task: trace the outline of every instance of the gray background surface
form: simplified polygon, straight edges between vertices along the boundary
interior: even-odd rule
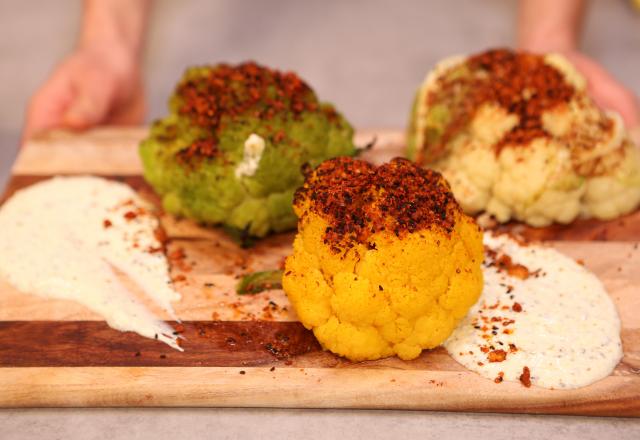
[[[515,31],[515,0],[404,0],[335,1],[254,0],[180,1],[159,0],[155,3],[145,58],[146,80],[150,110],[148,121],[163,114],[166,99],[185,66],[220,61],[234,62],[251,59],[284,69],[294,69],[312,85],[323,99],[331,101],[358,127],[404,127],[414,90],[429,68],[440,59],[453,54],[474,52],[493,46],[512,45]],[[586,418],[512,416],[381,411],[227,410],[203,409],[53,410],[20,410],[0,412],[0,439],[39,438],[126,438],[133,439],[210,437],[217,438],[290,438],[304,433],[311,438],[345,438],[432,437],[441,439],[481,437],[504,438],[614,438],[618,440],[640,438],[640,422],[634,420]],[[0,187],[4,182],[17,148],[25,107],[32,92],[47,76],[57,61],[72,49],[80,15],[80,1],[0,0]],[[640,16],[623,0],[592,0],[585,29],[584,52],[594,57],[631,88],[640,94]]]
[[[291,439],[371,440],[382,439],[408,440],[413,439],[461,440],[504,439],[516,440],[557,439],[602,440],[637,440],[640,436],[640,425],[636,420],[565,417],[477,414],[465,414],[399,411],[313,410],[252,409],[137,409],[123,410],[109,409],[29,410],[0,412],[0,438],[4,440],[41,439],[81,440],[106,439],[155,439],[190,440],[199,438],[228,439],[244,438],[276,440]]]

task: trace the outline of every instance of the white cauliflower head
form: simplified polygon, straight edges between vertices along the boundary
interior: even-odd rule
[[[640,154],[626,132],[621,118],[615,113],[601,111],[587,95],[585,80],[563,56],[557,54],[539,55],[501,50],[493,50],[474,56],[448,59],[439,64],[427,77],[417,93],[408,134],[408,156],[420,163],[440,170],[450,183],[454,194],[465,211],[472,214],[486,211],[502,222],[515,219],[537,226],[544,226],[554,222],[569,223],[579,216],[611,219],[634,210],[640,203]]]

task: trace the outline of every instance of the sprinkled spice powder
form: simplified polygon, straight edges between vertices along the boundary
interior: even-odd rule
[[[378,167],[363,161],[345,157],[327,160],[312,172],[307,170],[307,179],[303,187],[296,192],[294,203],[300,207],[308,201],[312,210],[326,219],[329,223],[324,236],[325,241],[337,253],[353,246],[353,242],[368,244],[367,239],[377,232],[385,230],[392,231],[398,237],[424,229],[437,228],[449,234],[453,229],[457,213],[461,212],[446,182],[438,172],[421,168],[406,159],[398,158]]]
[[[498,105],[519,118],[519,124],[508,132],[496,145],[496,154],[507,145],[525,146],[532,140],[539,137],[549,137],[542,124],[542,113],[570,101],[574,95],[575,91],[558,70],[544,62],[544,56],[523,52],[516,52],[505,49],[495,49],[470,57],[464,65],[471,71],[462,75],[443,75],[438,81],[438,86],[426,98],[429,106],[445,103],[457,103],[448,106],[452,114],[451,118],[437,145],[430,145],[427,153],[430,157],[419,157],[418,161],[422,164],[439,158],[446,152],[446,146],[473,118],[477,110],[484,104],[490,102]]]
[[[178,152],[179,158],[188,161],[194,158],[213,158],[220,157],[221,153],[217,147],[219,134],[230,121],[250,115],[266,121],[276,118],[299,117],[301,113],[321,111],[311,88],[295,74],[291,72],[281,72],[264,67],[251,61],[234,66],[221,64],[210,70],[208,75],[195,77],[180,84],[176,91],[180,103],[179,114],[188,117],[192,123],[207,130],[210,136],[196,141],[188,147]],[[280,139],[284,138],[284,133],[274,133],[274,138]],[[330,110],[322,110],[330,120]]]
[[[188,160],[195,157],[203,157],[212,158],[220,156],[220,152],[217,147],[216,142],[212,137],[208,139],[200,139],[195,141],[190,145],[186,148],[178,152],[178,156],[183,160]]]

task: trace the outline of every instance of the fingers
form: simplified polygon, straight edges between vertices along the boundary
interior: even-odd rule
[[[613,110],[619,113],[622,117],[627,127],[633,127],[638,125],[640,116],[638,112],[638,105],[635,96],[628,90],[621,85],[610,75],[603,70],[594,81],[589,86],[593,98],[600,107]]]
[[[601,108],[618,112],[622,117],[627,127],[634,127],[640,125],[640,111],[637,100],[634,94],[622,85],[607,71],[601,65],[583,56],[572,60],[583,74],[587,77],[589,93],[595,101]]]
[[[110,75],[106,75],[98,71],[85,71],[83,74],[75,78],[72,84],[74,98],[62,116],[62,126],[74,129],[83,129],[103,123],[107,118],[116,98],[117,89],[116,85]]]
[[[622,117],[627,127],[631,128],[640,125],[640,117],[637,102],[633,94],[623,89],[611,86],[606,95],[596,101],[600,106],[606,109],[612,109],[618,112]]]
[[[103,68],[90,57],[76,55],[69,58],[59,66],[51,77],[33,97],[28,107],[23,135],[22,143],[39,132],[55,128],[85,129],[106,122],[111,111],[117,105],[118,83],[118,78],[113,72]]]
[[[143,123],[146,110],[146,104],[144,91],[140,80],[138,80],[135,85],[131,97],[125,102],[113,109],[109,115],[107,123],[113,125],[139,125]]]
[[[63,116],[67,108],[70,104],[73,98],[72,88],[68,77],[61,72],[56,71],[53,75],[30,100],[26,114],[25,123],[22,136],[22,143],[37,133],[59,126],[62,122]]]

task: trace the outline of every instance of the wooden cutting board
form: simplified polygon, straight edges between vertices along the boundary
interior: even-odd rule
[[[394,357],[373,362],[353,363],[322,351],[312,335],[297,322],[282,291],[275,290],[248,297],[234,294],[235,277],[251,271],[276,268],[289,252],[293,234],[283,234],[266,239],[250,250],[242,250],[218,229],[204,229],[188,221],[165,216],[161,219],[170,239],[168,253],[181,248],[187,257],[172,268],[173,275],[183,274],[186,280],[177,284],[184,298],[175,307],[184,324],[176,327],[184,335],[184,353],[176,352],[160,342],[112,330],[96,315],[74,303],[61,300],[47,300],[17,292],[0,279],[0,406],[217,406],[423,409],[434,410],[632,416],[640,416],[640,271],[636,270],[640,259],[640,211],[613,222],[581,221],[572,227],[536,229],[510,226],[531,237],[556,241],[555,245],[566,254],[581,260],[601,278],[616,303],[622,319],[625,357],[612,375],[586,388],[566,391],[526,388],[516,383],[494,383],[460,367],[442,348],[423,353],[417,360],[406,362]],[[140,165],[135,146],[146,130],[110,128],[77,135],[56,132],[32,142],[20,152],[5,198],[16,190],[56,174],[97,174],[125,181],[146,196],[153,198],[153,193],[140,176]],[[362,145],[377,136],[376,148],[366,154],[369,159],[379,162],[402,153],[403,135],[396,131],[374,130],[358,134],[357,141]]]

